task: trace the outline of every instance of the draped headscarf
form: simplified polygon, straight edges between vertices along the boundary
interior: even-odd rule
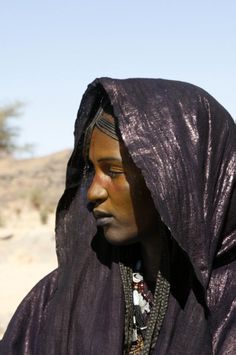
[[[49,275],[36,286],[21,304],[11,322],[0,346],[0,354],[62,354],[122,354],[124,331],[124,298],[119,268],[116,256],[116,247],[112,246],[98,233],[93,216],[87,207],[86,193],[91,179],[86,173],[83,151],[83,145],[86,129],[97,111],[103,97],[108,97],[113,109],[120,135],[135,165],[140,169],[162,221],[169,230],[174,247],[171,256],[170,295],[167,310],[153,354],[236,354],[236,277],[236,222],[235,207],[236,199],[235,186],[236,164],[236,126],[229,114],[215,99],[202,89],[187,83],[158,79],[131,79],[121,80],[101,78],[90,84],[82,99],[75,125],[75,146],[67,168],[66,189],[58,205],[56,225],[56,242],[59,268]]]

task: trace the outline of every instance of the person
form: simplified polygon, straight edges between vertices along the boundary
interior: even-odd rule
[[[188,83],[159,79],[123,79],[100,78],[90,84],[82,99],[75,125],[75,141],[74,150],[68,164],[65,191],[58,205],[56,223],[56,246],[58,258],[58,268],[38,283],[20,305],[10,323],[0,346],[0,354],[56,354],[166,354],[170,355],[187,354],[236,354],[236,348],[236,286],[235,271],[236,223],[235,208],[236,128],[231,116],[215,99],[202,89]]]

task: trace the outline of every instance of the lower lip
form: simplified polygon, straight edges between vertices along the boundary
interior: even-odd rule
[[[108,224],[112,222],[112,218],[114,217],[101,217],[103,218],[98,218],[96,221],[97,226],[102,226],[102,227],[107,225]]]

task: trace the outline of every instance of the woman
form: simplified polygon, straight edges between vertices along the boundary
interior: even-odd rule
[[[56,228],[58,268],[39,283],[23,301],[9,325],[0,348],[0,354],[203,354],[236,354],[236,343],[234,339],[236,327],[236,312],[235,301],[236,287],[235,274],[236,219],[234,209],[236,199],[235,188],[235,150],[236,134],[235,125],[231,117],[219,103],[202,89],[186,83],[156,79],[138,79],[118,80],[103,78],[94,81],[88,88],[82,100],[75,126],[75,147],[67,168],[66,190],[58,205]]]

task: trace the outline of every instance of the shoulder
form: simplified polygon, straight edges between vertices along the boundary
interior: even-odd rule
[[[44,316],[45,311],[50,300],[53,296],[57,288],[58,269],[56,269],[41,280],[40,280],[23,300],[18,307],[10,322],[2,340],[0,343],[0,352],[2,355],[25,354],[23,353],[33,354],[33,346],[32,339],[35,339],[40,330]]]

